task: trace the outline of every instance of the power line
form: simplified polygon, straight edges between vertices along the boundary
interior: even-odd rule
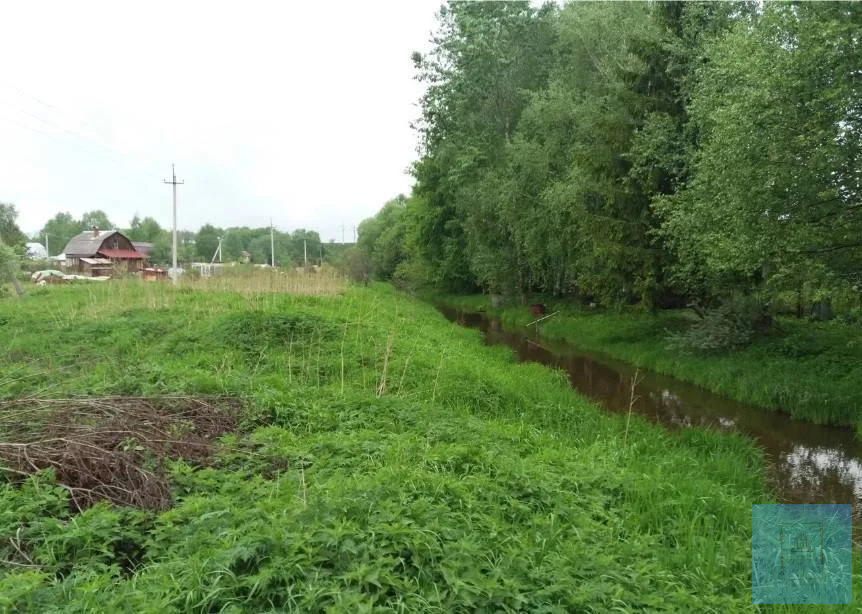
[[[64,143],[79,147],[92,155],[109,158],[116,163],[124,167],[126,178],[147,190],[148,187],[137,174],[139,170],[131,165],[131,160],[130,156],[106,144],[98,137],[65,127],[56,122],[16,106],[6,100],[2,102],[9,108],[17,112],[22,113],[39,121],[58,132],[68,135],[78,140],[78,142],[63,141]],[[11,88],[15,90],[21,95],[28,96],[44,106],[54,109],[67,117],[71,117],[56,106],[25,92],[19,88],[6,84]],[[55,135],[17,122],[9,118],[5,118],[9,121],[27,129],[55,139],[60,142]],[[87,145],[96,144],[105,151],[98,152]]]
[[[9,122],[18,126],[39,134],[45,135],[46,136],[52,136],[48,133],[26,125],[11,118],[3,116],[2,118]]]

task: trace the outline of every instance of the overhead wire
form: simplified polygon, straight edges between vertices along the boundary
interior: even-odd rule
[[[151,185],[143,181],[138,175],[140,171],[124,159],[131,160],[130,156],[108,145],[98,138],[84,133],[79,130],[73,130],[56,122],[21,108],[5,100],[0,99],[0,103],[13,110],[35,119],[57,132],[73,137],[74,140],[61,140],[54,134],[23,124],[12,117],[0,116],[4,119],[19,126],[46,136],[64,144],[78,147],[97,159],[109,159],[121,167],[121,171],[125,178],[148,192],[153,191],[156,184]],[[21,95],[29,97],[43,105],[54,110],[67,117],[71,117],[55,105],[51,104],[16,87],[6,84],[11,88],[15,90]],[[103,151],[96,151],[91,145],[99,146]]]

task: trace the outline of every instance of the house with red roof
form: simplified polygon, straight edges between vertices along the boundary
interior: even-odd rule
[[[94,226],[91,230],[85,231],[73,237],[65,247],[64,252],[66,259],[66,268],[86,275],[97,276],[111,276],[118,273],[129,272],[137,272],[143,269],[147,255],[136,249],[134,245],[127,237],[117,230],[100,230]]]

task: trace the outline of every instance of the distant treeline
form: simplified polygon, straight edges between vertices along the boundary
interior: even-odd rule
[[[862,83],[859,64],[862,51],[862,3],[676,3],[575,3],[534,8],[527,2],[451,2],[441,9],[433,50],[426,55],[413,54],[419,78],[429,88],[421,101],[421,153],[413,168],[416,183],[412,195],[395,199],[359,227],[359,245],[377,277],[409,286],[427,285],[448,292],[479,290],[516,296],[537,292],[615,307],[638,304],[651,308],[691,305],[708,310],[742,302],[768,311],[862,314]]]
[[[215,255],[220,236],[222,240],[222,261],[238,261],[244,258],[244,251],[253,263],[271,263],[271,249],[270,228],[230,227],[218,228],[206,223],[198,232],[184,230],[178,231],[178,261],[185,263],[196,261],[209,262]],[[151,262],[158,264],[168,264],[171,260],[172,235],[169,229],[162,228],[157,221],[150,217],[141,218],[136,215],[132,220],[129,228],[117,228],[103,211],[98,210],[87,213],[79,219],[66,212],[59,213],[47,222],[35,239],[44,244],[46,232],[51,255],[59,254],[71,238],[82,231],[96,226],[103,229],[119,229],[132,240],[152,243]],[[331,261],[343,248],[339,245],[322,243],[318,232],[302,229],[291,232],[274,231],[275,261],[278,266],[302,265],[306,251],[309,264],[317,264],[322,257],[325,262]]]

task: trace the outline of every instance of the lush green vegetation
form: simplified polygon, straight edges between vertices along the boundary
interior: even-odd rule
[[[690,348],[731,348],[769,332],[773,317],[782,314],[857,322],[862,314],[860,163],[862,129],[855,61],[861,52],[862,5],[851,3],[675,3],[573,3],[532,7],[526,2],[449,2],[440,12],[440,28],[429,54],[415,57],[418,76],[427,86],[419,126],[422,139],[412,195],[389,202],[377,216],[361,224],[359,241],[379,277],[407,287],[427,286],[448,292],[484,292],[516,296],[536,292],[611,308],[636,305],[651,309],[697,305],[705,319],[679,338]]]
[[[785,411],[796,417],[820,423],[844,424],[862,427],[859,409],[862,405],[862,331],[832,322],[800,322],[793,319],[781,319],[776,325],[777,330],[731,353],[705,354],[686,352],[673,343],[676,334],[689,328],[696,316],[688,310],[668,310],[652,313],[633,311],[623,313],[574,306],[566,302],[548,302],[548,313],[561,312],[540,325],[540,335],[566,341],[585,350],[597,352],[688,381],[730,398],[770,409]],[[535,320],[526,307],[511,306],[493,309],[487,296],[435,296],[434,301],[471,311],[483,311],[500,318],[505,325],[518,330]]]
[[[0,491],[0,604],[15,611],[204,611],[225,610],[367,611],[383,608],[409,611],[610,610],[734,611],[750,608],[750,503],[765,501],[762,460],[756,446],[741,438],[696,429],[673,434],[634,418],[624,446],[624,419],[604,413],[572,392],[562,376],[537,365],[515,364],[507,350],[482,346],[477,333],[450,325],[431,307],[379,285],[320,296],[175,288],[159,284],[119,283],[38,288],[24,298],[0,301],[0,397],[111,395],[230,395],[247,403],[239,432],[225,438],[209,467],[174,459],[167,465],[174,493],[174,507],[162,512],[100,504],[77,514],[70,511],[67,492],[46,472],[25,479],[7,474]]]

